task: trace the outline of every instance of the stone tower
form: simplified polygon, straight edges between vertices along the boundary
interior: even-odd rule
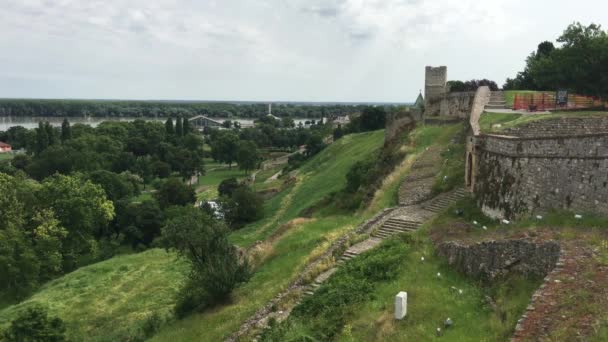
[[[425,116],[436,116],[440,114],[441,101],[444,97],[446,93],[447,73],[447,67],[445,66],[435,67],[427,66],[425,72]]]

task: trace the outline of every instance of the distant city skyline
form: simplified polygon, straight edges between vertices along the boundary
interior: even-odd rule
[[[555,41],[570,22],[608,24],[608,4],[600,1],[544,1],[502,0],[491,1],[352,0],[318,1],[297,0],[221,1],[145,1],[5,0],[0,11],[0,98],[78,98],[101,99],[246,101],[275,102],[368,102],[413,103],[424,83],[424,66],[448,65],[448,79],[489,78],[501,85],[524,67],[525,58],[543,40]]]

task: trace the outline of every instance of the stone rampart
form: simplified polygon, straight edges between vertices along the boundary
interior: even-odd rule
[[[524,214],[542,213],[552,209],[565,209],[580,212],[587,212],[608,215],[608,134],[594,134],[551,137],[547,136],[535,137],[516,137],[489,135],[483,135],[471,138],[467,162],[467,184],[473,192],[484,213],[492,217],[505,218],[515,218]]]
[[[408,108],[408,109],[393,113],[387,115],[385,129],[385,146],[390,144],[399,140],[403,133],[410,130],[414,128],[417,121],[421,120],[422,114],[420,109],[414,108]]]
[[[447,242],[437,245],[437,253],[446,258],[449,264],[455,266],[459,271],[473,278],[489,281],[502,277],[512,272],[530,276],[544,277],[554,268],[560,256],[560,245],[554,241],[537,242],[524,239],[512,239],[508,240],[487,241],[471,244],[465,244],[457,242]]]
[[[575,117],[551,119],[547,119],[531,122],[525,125],[512,128],[505,131],[505,134],[514,136],[523,137],[557,136],[568,135],[580,135],[587,134],[608,133],[608,117],[591,117]]]

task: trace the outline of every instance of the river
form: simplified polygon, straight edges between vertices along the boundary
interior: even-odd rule
[[[43,121],[48,121],[51,125],[60,127],[64,117],[5,117],[0,117],[0,131],[5,131],[14,126],[21,126],[29,129],[38,127],[38,122]],[[146,118],[124,117],[108,117],[104,118],[100,117],[90,117],[86,118],[82,117],[70,117],[69,120],[72,125],[78,123],[86,124],[94,127],[105,121],[132,121],[138,119],[142,119],[148,121],[157,121],[162,122],[166,121],[166,118]],[[214,118],[214,120],[223,121],[225,120],[238,121],[242,127],[249,127],[253,125],[253,119],[231,118]],[[309,119],[294,119],[296,125],[302,122],[302,124]]]

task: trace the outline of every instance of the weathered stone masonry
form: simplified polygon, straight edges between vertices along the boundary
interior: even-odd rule
[[[541,136],[536,137],[523,137],[492,135],[483,135],[470,137],[467,159],[466,182],[469,190],[474,192],[477,200],[483,211],[489,216],[503,218],[513,218],[526,213],[532,214],[545,212],[551,209],[567,209],[580,212],[591,212],[608,216],[608,133],[588,134],[564,136]]]

